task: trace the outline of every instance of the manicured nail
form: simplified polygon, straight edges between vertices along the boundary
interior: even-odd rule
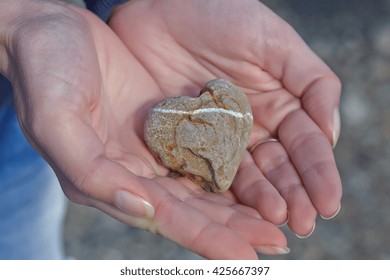
[[[267,255],[281,255],[290,253],[290,249],[287,247],[283,248],[272,246],[256,246],[254,248],[257,253]]]
[[[340,130],[341,124],[339,108],[336,107],[334,110],[333,115],[333,148],[335,148],[338,141],[339,136],[340,134]]]
[[[143,199],[128,192],[124,191],[117,191],[115,195],[115,206],[124,212],[130,215],[138,217],[147,218],[153,218],[154,214],[154,209],[153,207],[150,203]]]
[[[286,219],[282,224],[278,225],[278,227],[282,227],[286,225],[289,221],[289,214],[287,211],[287,218]]]
[[[328,217],[327,217],[320,215],[321,218],[325,220],[329,220],[332,219],[338,215],[341,209],[341,204],[340,204],[338,209],[337,210],[332,216]]]
[[[313,233],[315,229],[316,225],[316,223],[314,223],[313,227],[309,234],[305,235],[299,235],[295,233],[295,234],[298,238],[303,239],[310,237]]]

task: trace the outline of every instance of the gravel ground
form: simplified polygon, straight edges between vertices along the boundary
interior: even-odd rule
[[[306,239],[299,239],[285,228],[291,253],[284,256],[272,257],[272,259],[390,259],[390,244],[389,240],[390,226],[390,197],[388,193],[390,178],[389,166],[390,150],[390,1],[383,0],[371,1],[346,0],[342,1],[296,0],[287,1],[277,0],[268,0],[263,2],[289,22],[322,59],[338,74],[343,83],[342,102],[341,106],[342,132],[339,142],[335,150],[336,158],[343,182],[344,190],[341,213],[334,219],[329,221],[317,219],[317,226],[313,235]],[[93,209],[70,203],[65,228],[65,245],[68,255],[78,259],[202,259],[196,255],[159,236],[124,225]]]

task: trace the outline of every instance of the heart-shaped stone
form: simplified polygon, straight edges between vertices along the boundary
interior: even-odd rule
[[[199,97],[195,98],[184,96],[168,98],[157,103],[150,111],[145,123],[145,141],[155,157],[161,161],[164,166],[189,178],[207,191],[218,192],[226,191],[231,185],[248,144],[249,136],[252,128],[253,118],[250,105],[244,93],[229,81],[222,79],[209,81],[202,90]]]

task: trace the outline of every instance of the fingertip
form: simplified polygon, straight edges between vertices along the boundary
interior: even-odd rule
[[[123,190],[119,190],[115,192],[115,196],[114,205],[121,210],[126,213],[133,216],[151,219],[154,217],[155,212],[154,208],[150,203],[138,196]]]
[[[232,190],[239,200],[246,205],[255,208],[264,219],[274,224],[283,224],[287,218],[287,204],[280,194],[270,182],[265,178],[263,173],[259,170],[250,154],[248,153],[244,161],[240,166],[240,170],[237,174],[232,187]]]
[[[303,189],[299,189],[301,191],[293,193],[293,194],[286,199],[288,199],[290,218],[288,222],[289,227],[296,235],[301,236],[308,236],[312,231],[315,224],[316,219],[317,215],[317,211],[310,200],[308,196],[303,194]]]
[[[256,243],[252,243],[254,248],[256,252],[260,254],[273,255],[277,255],[286,254],[290,252],[290,250],[287,246],[287,239],[283,232],[278,227],[271,223],[263,220],[261,223],[261,231],[257,231],[261,233],[261,234]]]
[[[303,107],[308,114],[319,127],[326,136],[333,147],[336,145],[340,132],[340,125],[339,102],[341,91],[341,83],[337,76],[332,73],[327,76],[320,77],[309,85],[305,90],[302,97],[302,101]]]
[[[285,223],[288,218],[288,214],[287,205],[284,199],[280,195],[279,193],[275,194],[273,192],[263,193],[263,196],[257,199],[256,208],[259,212],[262,218],[276,225],[281,225]]]
[[[336,211],[333,212],[333,214],[321,214],[320,217],[325,220],[329,220],[335,218],[339,213],[341,209],[341,204],[339,204],[339,206]],[[330,213],[332,213],[331,211]]]
[[[341,204],[342,190],[341,184],[333,184],[332,187],[329,187],[329,191],[325,193],[326,189],[320,195],[321,197],[322,194],[322,199],[319,197],[316,198],[316,203],[314,204],[321,218],[329,220],[330,219],[334,218],[339,212],[341,208]]]
[[[286,247],[283,248],[274,246],[256,246],[255,249],[257,253],[267,255],[282,255],[290,253],[290,248]]]
[[[307,233],[302,235],[297,233],[294,234],[300,239],[304,239],[310,237],[314,232],[316,227],[316,223],[314,221],[314,225],[313,223],[311,230]]]
[[[288,224],[290,219],[290,216],[288,210],[287,213],[287,217],[283,223],[279,224],[278,223],[278,227],[282,227]]]
[[[280,197],[279,197],[276,199],[278,200],[271,204],[275,205],[274,206],[273,211],[269,216],[270,216],[270,221],[275,224],[278,225],[280,225],[285,224],[288,219],[288,214],[287,205],[285,201]]]
[[[290,118],[285,120],[279,134],[281,141],[285,146],[302,180],[302,182],[316,210],[324,217],[331,217],[336,213],[340,203],[342,195],[342,185],[341,180],[330,144],[326,137],[306,114],[302,111],[298,111],[293,114],[290,114]]]

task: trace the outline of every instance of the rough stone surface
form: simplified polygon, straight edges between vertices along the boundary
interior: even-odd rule
[[[226,191],[230,186],[234,178],[247,145],[252,126],[253,118],[249,103],[244,93],[230,82],[223,79],[209,81],[202,90],[199,97],[195,98],[184,96],[168,98],[157,103],[150,111],[145,124],[145,139],[148,146],[155,156],[168,168],[189,178],[207,191],[218,192]]]

